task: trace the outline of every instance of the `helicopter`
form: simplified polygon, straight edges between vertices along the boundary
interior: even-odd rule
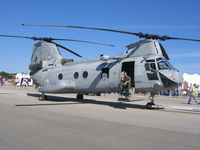
[[[130,76],[131,80],[130,88],[134,88],[136,92],[143,92],[141,93],[152,92],[152,98],[148,104],[155,105],[154,100],[155,93],[158,91],[170,90],[179,87],[183,81],[183,77],[181,73],[170,64],[168,55],[161,43],[157,41],[162,39],[162,41],[174,39],[175,40],[187,40],[200,42],[200,40],[194,39],[181,38],[166,36],[161,36],[152,34],[136,33],[110,29],[74,26],[44,25],[22,24],[25,26],[37,26],[56,27],[75,28],[99,30],[134,35],[144,39],[128,45],[126,50],[117,56],[113,56],[101,55],[100,58],[92,60],[76,61],[67,61],[62,57],[58,48],[59,47],[63,48],[79,57],[82,56],[57,43],[53,42],[53,40],[63,40],[65,39],[28,37],[18,36],[0,35],[4,37],[20,37],[40,41],[33,45],[33,51],[29,68],[31,72],[31,75],[35,82],[40,88],[38,89],[41,93],[41,100],[46,100],[47,98],[46,93],[76,93],[77,100],[83,100],[83,95],[90,93],[107,93],[116,92],[120,93],[122,90],[120,85],[121,81],[121,73],[125,72]],[[153,66],[156,71],[152,71],[152,67]]]

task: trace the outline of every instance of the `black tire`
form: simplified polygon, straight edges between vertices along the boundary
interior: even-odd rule
[[[39,98],[40,101],[43,101],[48,99],[49,98],[45,95],[41,95]]]
[[[155,103],[151,102],[149,102],[144,106],[148,109],[152,109],[152,105],[155,105]]]
[[[77,94],[77,97],[75,97],[79,100],[83,100],[83,94]]]
[[[49,99],[48,98],[45,94],[43,99],[45,100]]]
[[[101,93],[96,93],[96,96],[101,96]]]

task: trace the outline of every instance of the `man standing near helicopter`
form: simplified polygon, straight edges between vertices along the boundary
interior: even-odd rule
[[[197,85],[195,84],[194,83],[190,91],[190,96],[189,97],[188,104],[191,104],[191,101],[194,100],[198,106],[200,103],[197,102],[196,97],[197,92],[196,89]]]
[[[127,99],[130,94],[129,91],[129,89],[131,85],[131,79],[127,74],[125,71],[124,74],[121,79],[122,92]]]

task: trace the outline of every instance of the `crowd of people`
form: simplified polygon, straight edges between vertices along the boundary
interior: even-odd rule
[[[0,76],[0,86],[4,86],[5,84],[5,78],[4,78]]]
[[[19,77],[11,79],[7,79],[7,80],[1,76],[0,77],[0,86],[5,86],[7,82],[8,83],[9,83],[16,86],[17,87],[25,87],[32,86],[32,83],[30,78],[19,78]]]
[[[193,99],[196,103],[196,104],[200,104],[197,100],[198,98],[199,96],[200,98],[200,89],[198,85],[196,84],[191,85],[190,87],[184,88],[181,86],[177,89],[165,91],[160,92],[159,94],[162,95],[171,96],[169,97],[174,96],[178,96],[180,97],[185,96],[189,97],[188,101],[188,105],[189,103],[190,105]]]
[[[26,78],[18,78],[18,76],[15,80],[15,83],[16,87],[27,87],[31,85],[29,85],[30,79]]]

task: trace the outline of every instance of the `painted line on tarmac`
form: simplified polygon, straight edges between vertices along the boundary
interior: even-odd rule
[[[200,108],[190,107],[176,106],[166,106],[164,109],[164,110],[169,111],[176,111],[181,112],[196,113],[200,113]]]

